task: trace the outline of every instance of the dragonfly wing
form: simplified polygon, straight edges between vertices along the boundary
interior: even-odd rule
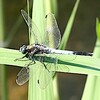
[[[53,66],[48,68],[50,69],[51,68],[52,71],[59,72],[69,72],[70,70],[68,65],[66,63],[66,67],[65,65],[61,66],[63,65],[60,65],[61,62],[61,64],[65,63],[61,60],[59,58],[60,55],[58,54],[54,54],[56,55],[51,55],[53,56],[48,58],[51,60],[51,66]],[[62,58],[66,58],[66,61],[72,61],[76,59],[76,55],[73,56],[67,55],[67,58],[65,57],[66,55],[62,55]]]
[[[43,67],[42,69],[39,76],[38,83],[42,89],[45,89],[48,85],[50,82],[50,81],[54,75],[54,72],[47,70],[43,65],[44,69]]]
[[[54,14],[50,13],[48,15],[47,14],[45,18],[46,20],[46,36],[47,34],[46,38],[47,36],[50,44],[49,43],[49,47],[55,48],[59,48],[58,47],[60,44],[61,38],[60,31],[57,24],[56,20],[54,16]]]
[[[29,80],[29,68],[27,67],[23,67],[17,75],[16,82],[18,85],[23,85],[25,83]]]
[[[21,10],[21,13],[23,17],[29,28],[30,32],[30,37],[32,35],[34,41],[35,39],[35,43],[42,43],[42,41],[41,37],[39,37],[40,32],[39,31],[36,25],[28,15],[24,10]]]

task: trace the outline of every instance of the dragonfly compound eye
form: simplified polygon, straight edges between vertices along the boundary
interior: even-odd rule
[[[27,50],[27,46],[25,45],[22,46],[22,48],[21,46],[19,51],[23,53],[21,54],[26,54]]]

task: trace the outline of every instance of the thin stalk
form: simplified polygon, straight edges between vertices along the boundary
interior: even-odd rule
[[[18,18],[17,19],[17,20],[14,24],[12,28],[9,32],[8,35],[9,33],[8,38],[7,36],[3,44],[5,46],[3,47],[8,47],[12,40],[15,35],[20,27],[23,21],[21,14],[20,14]],[[30,2],[30,9],[29,10],[32,8],[32,0]],[[29,2],[29,0],[26,1]],[[29,4],[28,3],[28,5],[29,5]],[[28,6],[27,5],[27,7],[28,7]],[[26,7],[25,8],[26,10]],[[19,10],[19,12],[20,12],[20,11]],[[29,12],[30,11],[28,11],[28,12]]]
[[[11,42],[13,38],[17,32],[19,28],[23,21],[22,18],[22,16],[19,16],[17,20],[12,28],[9,33],[9,34],[8,38],[7,36],[4,43],[4,47],[7,47]]]
[[[48,86],[44,89],[40,89],[42,88],[38,86],[40,85],[37,83],[37,80],[42,76],[39,76],[42,70],[36,71],[35,77],[33,77],[34,75],[34,69],[31,68],[30,74],[32,78],[30,78],[29,83],[29,89],[28,96],[28,100],[54,100],[53,88],[52,84],[52,80],[50,81]],[[39,33],[37,39],[38,39],[43,36],[44,36],[44,20],[46,13],[45,14],[46,10],[45,8],[46,4],[43,2],[46,0],[34,0],[33,8],[32,19],[34,21],[40,32],[40,35]],[[31,43],[34,43],[33,37],[32,35],[30,42],[31,40]],[[49,2],[48,4],[50,5]]]
[[[67,25],[64,33],[62,39],[60,46],[61,49],[65,49],[67,43],[70,33],[72,27],[75,17],[78,7],[80,0],[77,0],[74,6],[72,13],[70,17]]]
[[[1,82],[0,83],[1,87],[0,92],[1,90],[1,99],[3,100],[7,100],[7,86],[6,82],[7,84],[6,79],[6,70],[4,65],[1,65],[0,68],[0,78]],[[4,22],[3,9],[3,0],[0,0],[0,46],[4,46]]]
[[[57,16],[57,0],[44,0],[46,5],[45,4],[46,14],[50,13],[54,13],[55,16]],[[53,84],[54,96],[54,100],[59,100],[58,87],[57,80],[57,76],[56,74],[53,80]],[[52,38],[53,39],[49,39],[53,41],[54,39]],[[51,42],[53,43],[55,42]],[[52,45],[52,44],[51,43],[51,45]]]
[[[100,88],[98,88],[100,84],[100,77],[99,76],[89,75],[88,75],[85,87],[84,92],[82,98],[82,100],[100,100],[100,93],[99,95],[100,91]],[[96,23],[96,27],[97,39],[96,44],[94,50],[94,55],[92,56],[99,58],[100,58],[100,22],[97,18]]]

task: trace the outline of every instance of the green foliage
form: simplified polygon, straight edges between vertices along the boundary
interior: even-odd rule
[[[98,18],[96,20],[96,29],[97,37],[100,41],[100,22]]]
[[[100,98],[100,94],[99,96],[100,91],[99,93],[100,89],[97,87],[99,87],[100,81],[100,76],[96,76],[95,74],[93,75],[88,75],[85,87],[84,92],[82,98],[82,100],[87,100],[85,99],[90,100],[99,100]],[[100,59],[100,45],[99,47],[100,43],[100,23],[98,19],[96,21],[96,29],[97,39],[96,44],[94,49],[94,53],[93,57]],[[100,64],[99,66],[98,64],[98,69],[100,66]],[[99,64],[99,62],[97,63]]]
[[[60,55],[54,54],[50,54],[50,56],[54,57],[52,58],[57,58],[58,60],[57,67],[58,65],[57,69],[56,69],[52,67],[51,70],[55,71],[55,70],[59,72],[69,72],[74,73],[87,74],[99,76],[100,74],[100,67],[99,69],[100,64],[99,63],[100,59],[94,57],[82,56],[66,55],[58,54]],[[16,61],[14,60],[17,58],[19,58],[23,56],[18,50],[14,50],[10,49],[0,48],[0,64],[14,65],[16,66],[25,67],[24,65],[30,62],[30,61],[26,59],[28,58],[24,58],[22,62],[22,60]],[[47,63],[52,63],[52,59],[48,59],[50,60],[46,60]],[[38,62],[34,65],[38,66],[39,63]],[[47,57],[49,57],[49,54],[44,55]],[[36,56],[38,56],[37,54]],[[32,64],[31,66],[33,66]],[[28,61],[25,61],[26,60]]]
[[[44,55],[48,58],[45,61],[46,64],[51,64],[53,63],[53,59],[49,59],[49,55],[50,56],[57,59],[57,63],[56,66],[52,67],[50,67],[50,70],[58,72],[73,73],[85,74],[89,75],[87,83],[86,88],[88,91],[84,91],[83,100],[87,100],[87,96],[89,97],[88,100],[98,100],[95,98],[99,95],[97,89],[98,91],[98,86],[94,87],[97,84],[98,84],[99,87],[99,82],[95,82],[97,77],[99,79],[96,81],[99,81],[100,71],[100,67],[99,69],[100,63],[100,59],[98,58],[100,54],[99,52],[100,38],[100,23],[98,19],[97,20],[96,27],[97,37],[97,41],[96,46],[94,52],[94,57],[82,56],[70,55],[54,54],[48,55],[50,54],[46,54]],[[31,75],[29,82],[28,100],[54,100],[54,96],[52,82],[51,80],[49,84],[45,89],[41,89],[39,85],[37,82],[40,72],[41,71],[37,69],[40,65],[40,64],[37,60],[35,64],[30,65],[30,77]],[[32,19],[38,27],[39,30],[41,34],[38,35],[38,39],[39,38],[43,37],[45,32],[44,29],[44,19],[45,15],[51,12],[57,14],[57,5],[56,0],[48,0],[48,2],[45,0],[34,0],[34,4],[33,8]],[[25,67],[25,64],[28,64],[30,61],[25,58],[22,60],[15,61],[16,58],[19,58],[23,56],[18,50],[8,49],[4,48],[0,48],[0,64],[14,65],[20,67]],[[78,8],[79,0],[77,0],[73,10],[72,13],[72,14],[68,23],[65,31],[63,36],[60,48],[63,49],[64,49],[68,40],[73,22],[74,20],[77,9]],[[30,41],[30,43],[33,43],[33,39],[31,36]],[[35,55],[35,57],[40,56],[44,56],[42,55]],[[95,96],[93,95],[94,93],[94,88],[95,88]],[[34,74],[35,72],[35,76]]]
[[[74,7],[71,15],[68,22],[64,33],[62,39],[60,47],[61,49],[65,49],[67,43],[70,33],[72,27],[75,17],[78,7],[80,0],[77,0]]]

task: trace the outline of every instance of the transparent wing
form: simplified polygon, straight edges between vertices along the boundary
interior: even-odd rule
[[[70,71],[69,70],[69,69],[66,65],[65,68],[61,68],[63,67],[56,64],[58,63],[56,58],[53,58],[54,63],[52,63],[46,64],[46,69],[43,65],[41,68],[39,77],[38,81],[38,85],[39,84],[41,89],[45,89],[49,84],[55,74],[55,72],[63,72],[61,71],[66,72]],[[59,66],[59,70],[58,68]],[[51,59],[52,59],[52,58],[51,57]]]
[[[38,85],[39,84],[41,89],[45,89],[47,87],[51,80],[54,75],[55,72],[50,71],[43,66],[43,68],[41,69],[38,81]]]
[[[38,64],[41,64],[37,66],[38,70],[38,77],[37,81],[41,89],[45,89],[49,83],[53,76],[55,72],[52,72],[50,68],[51,68],[50,64],[48,64],[44,63],[44,62],[47,57],[43,56],[35,56],[35,60],[39,61],[40,63]]]
[[[66,55],[62,54],[63,55],[56,54],[51,56],[50,54],[51,57],[48,58],[51,60],[52,65],[51,70],[57,72],[69,72],[70,70],[70,69],[69,65],[70,61],[74,61],[77,57],[76,55],[67,55],[67,57],[68,58],[66,58],[66,57]],[[65,58],[65,61],[60,60],[59,57]],[[67,61],[68,61],[68,63],[66,62]],[[65,64],[66,63],[66,66]]]
[[[48,85],[52,79],[53,75],[54,77],[55,72],[62,72],[63,69],[66,73],[67,72],[69,71],[68,67],[66,67],[66,70],[59,66],[60,67],[58,70],[58,64],[57,66],[58,60],[55,56],[53,57],[49,57],[52,55],[48,55],[48,57],[44,56],[45,57],[40,57],[41,59],[40,63],[41,61],[41,65],[39,67],[39,74],[38,78],[39,76],[38,80],[38,84],[39,84],[41,89],[45,89]],[[48,64],[49,59],[50,61]],[[38,58],[37,61],[39,61]],[[45,67],[44,65],[45,63]]]
[[[59,30],[55,17],[54,17],[54,14],[50,13],[48,15],[46,15],[45,19],[46,19],[46,34],[45,36],[47,40],[47,42],[46,42],[47,44],[46,45],[48,45],[49,44],[49,47],[52,47],[52,48],[58,48],[58,46],[60,45],[60,41],[61,41],[61,35],[60,35],[60,30]],[[50,42],[48,43],[48,41]],[[49,43],[50,43],[50,44]]]
[[[18,85],[23,85],[25,83],[29,80],[29,68],[27,67],[23,67],[17,75],[16,82]]]
[[[34,41],[35,39],[35,43],[42,43],[42,41],[41,37],[39,37],[40,32],[39,31],[37,27],[30,17],[28,15],[24,10],[21,10],[21,13],[23,17],[29,28],[30,32],[30,37],[32,35]]]

